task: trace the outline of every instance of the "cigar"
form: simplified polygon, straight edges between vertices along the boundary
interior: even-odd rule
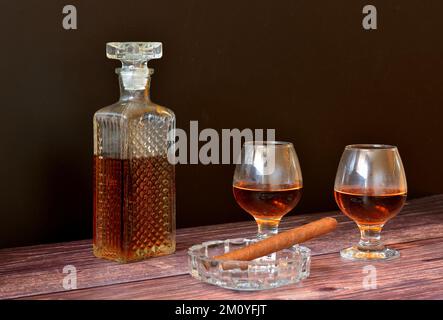
[[[288,248],[296,244],[299,244],[321,235],[327,234],[336,228],[337,220],[331,217],[326,217],[293,229],[288,230],[283,232],[239,249],[226,253],[222,255],[214,256],[213,259],[220,260],[226,260],[249,261],[265,256],[283,249]],[[234,265],[225,263],[223,265],[223,269],[232,269]]]

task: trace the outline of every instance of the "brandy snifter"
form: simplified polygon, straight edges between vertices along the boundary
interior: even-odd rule
[[[244,144],[241,153],[240,163],[236,165],[233,181],[233,192],[236,200],[240,207],[253,216],[257,223],[258,227],[258,238],[265,238],[278,232],[278,227],[281,219],[297,205],[301,197],[303,184],[301,171],[298,159],[293,144],[288,142],[276,141],[249,141]]]
[[[335,199],[341,211],[356,223],[360,231],[361,237],[359,243],[355,246],[341,250],[341,256],[346,259],[357,260],[385,260],[399,257],[399,252],[394,249],[385,247],[381,241],[381,233],[383,226],[400,212],[406,200],[407,190],[406,178],[403,166],[397,147],[389,145],[373,144],[357,144],[346,146],[340,161],[335,181],[334,191]]]

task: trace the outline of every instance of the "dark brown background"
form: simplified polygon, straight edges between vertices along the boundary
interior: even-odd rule
[[[91,237],[92,212],[91,195],[92,115],[98,109],[118,99],[117,79],[113,70],[119,63],[105,58],[105,42],[110,41],[163,41],[164,58],[151,64],[156,70],[153,81],[152,96],[155,101],[176,111],[179,126],[188,130],[189,120],[198,120],[200,128],[277,128],[277,139],[294,141],[302,166],[305,188],[302,201],[293,213],[335,209],[332,193],[335,171],[344,145],[352,143],[385,143],[398,145],[407,173],[410,198],[442,192],[443,46],[443,2],[439,0],[353,1],[340,0],[278,1],[150,1],[83,0],[71,1],[2,1],[0,22],[1,48],[1,118],[0,133],[3,141],[0,171],[0,247]],[[249,219],[236,205],[231,194],[232,165],[182,165],[177,167],[177,218],[179,227]],[[362,6],[374,3],[378,7],[379,30],[365,31],[361,28]],[[73,3],[78,9],[78,31],[67,31],[62,28],[62,6]]]

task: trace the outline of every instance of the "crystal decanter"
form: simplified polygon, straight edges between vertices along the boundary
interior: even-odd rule
[[[96,112],[94,116],[94,148],[93,209],[94,213],[93,226],[93,248],[95,256],[122,262],[126,262],[173,253],[175,249],[175,174],[174,167],[168,160],[168,152],[173,142],[175,123],[175,115],[171,110],[153,103],[150,99],[149,90],[152,71],[148,66],[148,60],[162,58],[162,44],[157,42],[115,42],[107,44],[107,58],[120,60],[123,66],[115,71],[119,74],[120,88],[120,97],[119,101]]]

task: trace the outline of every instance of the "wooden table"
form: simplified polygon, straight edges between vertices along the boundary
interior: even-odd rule
[[[387,224],[383,233],[384,242],[401,251],[401,259],[385,262],[351,262],[342,260],[337,251],[358,241],[358,231],[355,224],[338,212],[311,214],[285,218],[281,228],[288,228],[326,216],[334,216],[339,222],[338,228],[332,233],[306,243],[312,250],[311,276],[300,284],[260,292],[236,292],[205,284],[193,279],[187,272],[187,260],[186,249],[192,245],[204,241],[234,237],[254,236],[257,227],[252,221],[177,230],[177,252],[173,255],[151,259],[141,262],[126,264],[118,264],[96,258],[91,254],[91,240],[5,249],[0,250],[0,298],[37,299],[443,299],[443,194],[409,201],[399,215]],[[77,275],[77,289],[64,290],[63,279],[68,275],[62,271],[66,265],[74,265]],[[376,282],[366,280],[369,274],[374,275],[376,271]]]

